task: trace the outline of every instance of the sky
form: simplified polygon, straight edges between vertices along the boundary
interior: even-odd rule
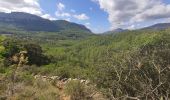
[[[47,19],[52,20],[65,20],[76,23],[85,25],[87,27],[96,33],[101,33],[106,31],[113,30],[118,28],[129,29],[131,30],[149,26],[158,23],[163,23],[170,22],[170,0],[0,0],[0,12],[4,12],[8,13],[13,12],[24,12],[34,14]]]

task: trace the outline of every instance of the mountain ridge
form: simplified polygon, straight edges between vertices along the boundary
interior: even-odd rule
[[[118,28],[116,29],[102,33],[103,34],[110,34],[115,33],[119,33],[124,32],[129,30],[127,29]]]
[[[170,28],[170,23],[158,23],[156,24],[142,28],[138,29],[133,29],[136,30],[162,30]],[[117,29],[109,31],[102,33],[103,34],[114,34],[123,32],[130,31],[127,29],[117,28]]]
[[[170,23],[158,23],[147,27],[141,28],[143,29],[156,30],[160,30],[170,28]]]
[[[52,21],[52,20],[45,19],[36,15],[31,14],[22,12],[14,12],[8,13],[0,12],[0,23],[3,27],[3,25],[13,26],[17,28],[26,30],[27,31],[38,31],[53,32],[57,32],[65,30],[73,30],[77,31],[81,30],[87,32],[92,33],[90,29],[87,28],[83,25],[70,22],[63,20],[56,20]],[[62,26],[65,25],[67,26]],[[66,24],[63,24],[64,23]]]

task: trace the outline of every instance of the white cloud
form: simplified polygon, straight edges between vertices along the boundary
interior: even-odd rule
[[[45,15],[40,16],[46,19],[53,20],[57,20],[57,19],[48,14],[43,14]]]
[[[90,25],[91,25],[88,21],[86,24],[85,22],[85,26],[90,29]]]
[[[79,20],[88,20],[89,18],[86,14],[82,13],[84,14],[74,15],[73,16],[73,17]]]
[[[170,23],[170,18],[169,18],[165,21],[168,23]]]
[[[109,20],[112,25],[112,28],[116,28],[126,26],[129,24],[134,24],[132,23],[144,21],[151,20],[166,18],[170,18],[170,4],[166,4],[161,0],[91,0],[97,2],[100,6],[101,10],[102,9],[109,14],[108,20]]]
[[[73,9],[68,10],[71,12],[65,12],[65,10],[66,6],[62,3],[60,1],[57,5],[57,9],[55,13],[56,16],[60,19],[67,19],[69,22],[71,18],[76,18],[78,20],[88,20],[89,18],[86,14],[82,13],[83,14],[76,14],[76,11]]]
[[[136,26],[134,25],[130,25],[132,26],[127,27],[127,29],[132,30],[136,29]]]
[[[62,3],[60,1],[57,5],[57,11],[55,13],[56,16],[63,19],[67,19],[76,18],[78,20],[88,20],[89,18],[86,14],[82,13],[83,14],[74,14],[77,12],[73,9],[71,9],[70,12],[65,12],[65,10],[66,6]]]
[[[69,13],[56,11],[55,15],[58,17],[70,17],[72,15]]]
[[[88,26],[91,24],[88,22],[86,23],[84,24]]]
[[[62,17],[60,18],[65,17],[70,17],[71,15],[71,14],[64,11],[65,7],[66,6],[62,3],[60,1],[57,5],[57,12],[56,10],[55,15],[58,17]]]
[[[66,18],[65,20],[70,22],[72,20],[70,18]]]
[[[65,9],[65,5],[62,3],[58,3],[57,5],[57,9],[61,11]]]
[[[0,0],[0,12],[4,12],[8,13],[13,12],[24,12],[37,15],[47,19],[55,19],[52,17],[50,17],[52,16],[48,14],[44,14],[42,9],[41,8],[39,4],[39,0]]]
[[[39,4],[38,1],[39,0],[0,0],[0,11],[3,12],[8,12],[6,13],[15,12],[24,12],[38,15],[42,15],[42,9],[41,9]]]

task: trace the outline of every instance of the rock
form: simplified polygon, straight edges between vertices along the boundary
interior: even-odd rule
[[[86,80],[80,80],[80,83],[85,84]]]
[[[40,75],[35,75],[34,78],[37,79],[41,77]]]
[[[71,81],[73,79],[69,78],[68,81]]]
[[[78,79],[76,77],[75,79],[71,79],[74,81],[78,81]]]
[[[85,83],[85,85],[88,85],[90,82],[90,80],[86,80]]]
[[[53,77],[49,77],[53,80],[59,79],[59,77],[57,76],[51,76]]]

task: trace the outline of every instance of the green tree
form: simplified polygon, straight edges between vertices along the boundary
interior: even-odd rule
[[[43,52],[41,46],[36,44],[25,43],[23,42],[11,39],[12,40],[8,40],[4,41],[3,45],[5,49],[3,53],[2,52],[2,56],[6,59],[4,61],[4,65],[9,66],[13,64],[18,63],[16,58],[18,57],[20,52],[22,51],[26,51],[27,52],[26,56],[28,57],[28,63],[26,64],[30,65],[34,65],[33,64],[40,66],[46,64],[48,64],[50,62],[50,58],[43,54]]]
[[[50,60],[47,56],[44,55],[42,49],[39,45],[35,44],[25,44],[24,47],[28,53],[27,52],[28,60],[28,64],[33,65],[31,64],[35,64],[39,66],[42,65],[47,64],[51,61]]]

